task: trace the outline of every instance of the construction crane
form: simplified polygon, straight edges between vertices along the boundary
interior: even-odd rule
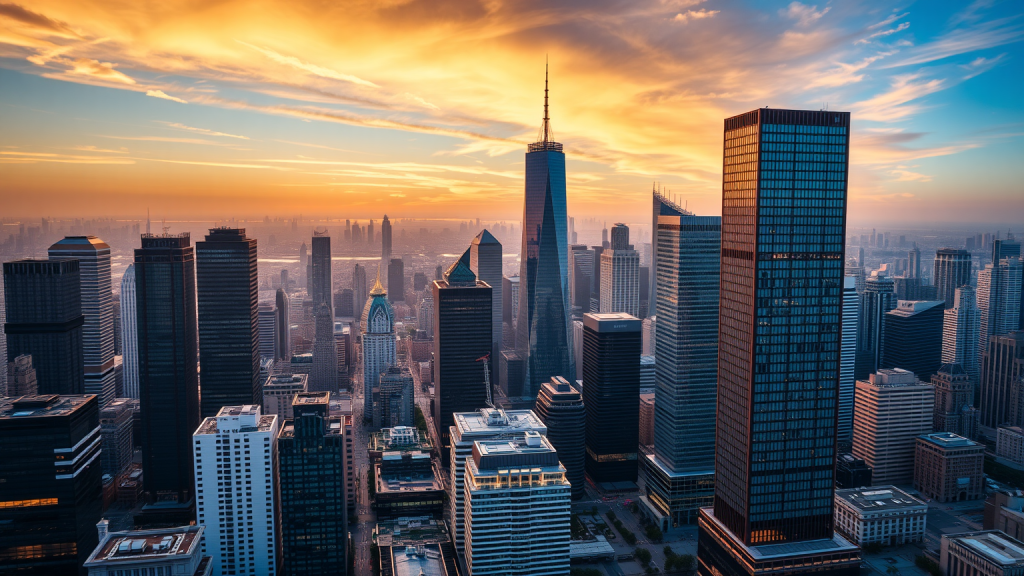
[[[483,362],[484,372],[484,380],[486,392],[486,402],[487,406],[493,409],[495,407],[492,400],[492,395],[489,374],[489,360],[490,354],[489,352],[475,361],[477,362]]]

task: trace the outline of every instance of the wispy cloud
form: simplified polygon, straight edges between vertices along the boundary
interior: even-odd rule
[[[959,66],[963,69],[967,71],[967,73],[962,80],[968,80],[992,69],[1008,55],[1005,52],[993,58],[979,57],[973,60],[968,64]]]
[[[126,136],[104,135],[99,135],[100,137],[105,138],[118,140],[133,141],[158,142],[172,143],[191,144],[219,146],[229,146],[226,143],[201,139],[154,136]]]
[[[685,23],[694,20],[699,20],[711,18],[718,14],[721,11],[715,10],[699,9],[701,10],[689,10],[685,12],[681,12],[676,14],[673,19],[675,21]]]
[[[72,37],[77,38],[80,36],[66,24],[62,22],[52,19],[42,14],[29,10],[18,4],[10,3],[0,3],[0,16],[2,16],[15,21],[22,25],[25,25],[49,32],[62,37]]]
[[[131,85],[137,84],[134,79],[116,70],[117,64],[108,62],[100,62],[96,60],[85,58],[77,58],[72,64],[72,69],[65,73],[74,76],[79,76],[96,79],[109,82],[121,83]]]
[[[868,30],[872,30],[886,26],[907,16],[910,12],[906,12],[902,14],[896,14],[895,12],[885,19],[879,22],[872,25],[868,26]]]
[[[831,10],[829,6],[821,10],[817,10],[817,5],[810,6],[794,1],[789,4],[786,10],[781,12],[788,17],[797,21],[797,25],[805,27],[815,23]]]
[[[865,44],[876,38],[888,36],[904,30],[910,27],[910,22],[903,22],[895,28],[876,32],[864,38],[857,40],[854,44]]]
[[[921,73],[894,76],[888,91],[853,105],[859,119],[882,122],[892,122],[907,118],[921,110],[922,105],[909,103],[944,89],[948,83],[942,79],[922,79]]]
[[[944,59],[949,57],[1018,42],[1024,40],[1024,28],[1018,19],[1002,19],[996,21],[986,22],[967,29],[957,29],[932,42],[920,45],[913,49],[908,57],[887,66],[889,68],[916,65]]]
[[[233,138],[236,139],[249,140],[249,137],[245,136],[226,133],[203,128],[194,127],[175,122],[157,121],[157,123],[162,124],[171,128],[197,133],[209,136]]]
[[[168,100],[184,104],[187,104],[187,101],[183,99],[168,95],[161,90],[147,90],[146,95],[147,96]]]
[[[51,153],[12,151],[0,151],[0,163],[12,164],[53,163],[82,164],[135,164],[134,160],[130,158],[71,155]]]
[[[353,75],[342,73],[329,68],[305,62],[293,56],[286,56],[272,50],[259,47],[239,40],[235,40],[240,44],[246,46],[263,54],[276,62],[326,78],[334,79],[374,88],[380,87],[376,84]]]

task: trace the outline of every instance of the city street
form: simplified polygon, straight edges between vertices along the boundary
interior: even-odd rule
[[[353,462],[357,501],[356,505],[357,521],[351,528],[351,537],[354,544],[355,558],[354,565],[356,574],[372,574],[370,556],[371,534],[376,524],[376,517],[372,510],[366,481],[369,459],[367,448],[370,428],[363,423],[363,397],[361,372],[357,372],[353,377],[353,394],[352,398],[353,414]]]

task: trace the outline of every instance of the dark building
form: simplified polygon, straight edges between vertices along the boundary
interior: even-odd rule
[[[3,263],[6,320],[4,326],[7,342],[7,356],[4,363],[12,362],[20,355],[30,355],[36,373],[39,394],[82,394],[84,390],[84,357],[83,328],[85,321],[81,303],[80,282],[80,266],[78,260],[26,260]]]
[[[327,231],[321,232],[314,231],[309,267],[309,293],[312,300],[314,310],[318,309],[321,303],[327,305],[333,315],[332,289],[331,238]]]
[[[354,293],[352,289],[345,289],[334,294],[334,312],[336,318],[355,317],[354,297]]]
[[[427,286],[428,280],[426,275],[422,272],[415,272],[413,276],[414,291],[419,292],[425,290]]]
[[[414,450],[384,452],[379,462],[371,464],[374,470],[373,507],[379,519],[392,519],[402,517],[420,517],[424,516],[441,518],[445,496],[444,488],[435,470],[430,453]]]
[[[491,348],[491,287],[478,279],[465,263],[459,260],[447,270],[443,279],[433,282],[434,316],[434,381],[436,389],[433,405],[438,439],[443,461],[447,461],[447,452],[450,442],[449,427],[454,424],[453,412],[470,412],[485,407],[488,394],[486,389],[483,358],[489,355]]]
[[[868,487],[872,485],[872,470],[865,460],[856,457],[848,453],[839,455],[836,462],[836,487],[840,489],[844,489],[864,487]]]
[[[499,359],[499,381],[504,395],[508,398],[516,398],[523,397],[526,393],[523,386],[524,380],[524,375],[523,371],[524,365],[522,358],[516,350],[503,350]]]
[[[502,309],[503,323],[513,324],[515,316],[513,313],[513,295],[512,280],[508,277],[502,277],[502,302],[503,300]],[[505,347],[514,347],[514,342],[509,342],[505,343]]]
[[[592,284],[590,292],[591,296],[590,312],[598,312],[600,309],[602,265],[601,257],[606,247],[602,245],[598,246],[592,246],[594,258]]]
[[[946,308],[954,307],[955,289],[971,284],[971,254],[967,250],[948,248],[937,249],[934,261],[933,274],[933,284],[936,288],[936,299],[943,300]]]
[[[866,280],[864,289],[859,298],[854,377],[859,380],[865,380],[882,366],[882,356],[884,341],[884,321],[888,312],[896,308],[898,301],[895,294],[893,280],[880,273],[874,274]]]
[[[901,368],[914,372],[920,381],[929,381],[941,366],[942,346],[943,342],[944,306],[943,301],[899,301],[896,309],[888,312],[884,320],[884,342],[881,368]]]
[[[278,333],[276,341],[280,348],[276,352],[276,358],[279,360],[290,360],[292,354],[289,311],[290,305],[287,293],[282,289],[278,289],[276,295],[275,328]]]
[[[502,335],[502,324],[503,280],[502,269],[503,265],[502,250],[502,244],[486,229],[480,232],[473,240],[463,257],[469,256],[469,266],[478,279],[491,287],[492,317],[492,329],[491,333],[492,345],[489,366],[491,383],[498,383],[498,358],[503,348]]]
[[[404,295],[405,291],[404,282],[404,261],[399,258],[392,258],[388,264],[387,272],[388,284],[387,288],[390,302],[396,302],[404,301]]]
[[[285,421],[278,435],[278,459],[280,471],[280,495],[282,560],[286,571],[291,574],[333,574],[342,575],[347,573],[347,513],[345,481],[346,469],[344,417],[329,417],[329,392],[297,393],[293,403],[294,419]]]
[[[96,524],[101,519],[102,491],[101,485],[102,467],[98,400],[95,395],[66,396],[43,395],[0,399],[0,504],[0,574],[19,574],[47,576],[76,575],[83,573],[81,567],[98,543]]]
[[[141,248],[135,250],[137,321],[144,488],[146,505],[135,523],[146,525],[187,524],[194,520],[194,474],[192,435],[200,423],[196,295],[194,252],[188,232],[176,235],[142,235]]]
[[[976,405],[980,411],[980,425],[992,429],[1008,424],[1012,426],[1024,426],[1024,390],[1019,381],[1024,374],[1024,331],[1016,331],[1008,334],[994,336],[989,339],[987,349],[982,354],[980,384],[978,388],[979,401]]]
[[[636,482],[638,469],[637,457],[639,442],[639,393],[641,342],[641,320],[624,313],[587,313],[583,320],[583,399],[586,414],[585,435],[586,455],[585,468],[587,476],[595,483],[616,482]]]
[[[547,438],[558,453],[559,461],[566,467],[566,478],[572,486],[572,499],[581,499],[585,494],[585,459],[586,449],[585,436],[586,414],[581,394],[563,377],[553,377],[550,382],[544,384],[539,391],[535,411],[547,428]]]
[[[262,382],[259,377],[258,277],[257,268],[257,240],[246,236],[245,229],[227,228],[215,228],[195,246],[200,362],[202,373],[201,418],[216,416],[222,406],[257,405],[262,403]]]
[[[778,575],[802,573],[857,575],[860,571],[859,548],[834,533],[833,507],[837,435],[837,418],[850,119],[849,112],[804,111],[762,108],[725,120],[724,140],[722,241],[716,447],[716,480],[714,506],[699,511],[698,569],[701,576]]]
[[[130,466],[134,457],[133,428],[133,404],[129,398],[117,398],[100,410],[99,422],[101,427],[102,443],[102,464],[103,474],[116,478]]]

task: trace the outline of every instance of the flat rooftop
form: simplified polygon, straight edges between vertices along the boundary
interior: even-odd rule
[[[547,427],[532,410],[503,410],[488,408],[482,408],[473,412],[462,412],[454,414],[454,425],[458,441],[471,441],[474,436],[489,436],[532,430],[547,435]]]
[[[905,492],[893,486],[835,490],[835,497],[843,500],[854,507],[864,512],[871,512],[904,509],[910,507],[920,508],[923,512],[927,510],[927,505],[923,502],[914,498]]]
[[[399,546],[429,544],[434,544],[449,541],[448,532],[443,522],[427,516],[421,517],[403,517],[388,521],[378,521],[376,528],[376,541],[379,546]]]
[[[96,548],[85,563],[86,567],[114,566],[120,563],[133,563],[143,560],[160,560],[175,557],[188,557],[197,551],[204,527],[199,526],[182,527],[137,531],[115,532],[109,534],[107,539]]]
[[[344,427],[341,419],[337,417],[329,417],[328,420],[325,436],[341,436],[344,432]],[[278,435],[278,438],[294,438],[295,434],[293,420],[285,420]]]
[[[1000,531],[994,530],[990,531],[976,532],[943,537],[971,549],[991,562],[1004,566],[1019,566],[1024,565],[1024,543]]]
[[[947,432],[938,432],[919,436],[918,438],[922,440],[943,448],[983,447],[983,445],[958,435]]]
[[[248,432],[262,432],[269,431],[278,417],[275,415],[262,415],[257,417],[251,413],[245,415],[253,417],[254,425],[248,426],[239,426],[235,432],[243,433]],[[218,417],[208,417],[200,424],[193,436],[212,434],[216,434],[220,432],[218,424]],[[223,433],[227,433],[232,430],[226,427]]]
[[[85,405],[88,401],[96,396],[91,394],[81,395],[62,395],[50,394],[46,395],[11,397],[0,397],[0,418],[24,418],[45,417],[66,416]]]
[[[744,543],[728,530],[714,514],[713,508],[701,508],[701,512],[717,525],[718,531],[727,534],[734,546],[745,551],[754,561],[767,561],[779,559],[795,558],[805,556],[859,552],[859,547],[849,542],[837,533],[830,539],[825,539],[786,543],[749,546]]]
[[[525,439],[503,440],[483,440],[474,442],[473,449],[473,461],[477,469],[481,471],[489,471],[511,469],[551,468],[556,470],[560,466],[557,453],[546,437],[533,432],[528,434]]]
[[[397,546],[390,549],[394,572],[394,576],[448,576],[439,546],[435,545],[411,546]]]

